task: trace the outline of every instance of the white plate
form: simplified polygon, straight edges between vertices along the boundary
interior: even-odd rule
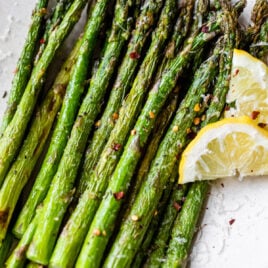
[[[204,217],[201,223],[201,229],[198,235],[191,257],[191,268],[235,268],[239,267],[248,268],[268,268],[267,246],[268,242],[268,178],[252,178],[241,182],[236,179],[214,182],[212,188]],[[36,1],[35,0],[13,1],[0,0],[0,106],[0,119],[4,111],[7,98],[3,99],[4,92],[9,90],[13,73],[16,67],[16,63],[23,45],[30,21],[31,13]],[[249,4],[246,12],[244,16],[244,20],[249,17],[249,11],[254,1],[248,0]],[[231,219],[235,220],[231,226],[230,223]]]

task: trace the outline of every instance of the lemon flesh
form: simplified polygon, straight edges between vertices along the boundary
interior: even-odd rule
[[[246,117],[232,118],[224,119],[218,122],[208,125],[201,130],[193,141],[188,146],[182,155],[179,171],[180,178],[178,183],[184,183],[193,182],[199,180],[210,180],[239,175],[239,177],[262,175],[268,175],[268,132],[257,126],[253,120],[245,116]]]
[[[231,77],[230,84],[230,88],[226,98],[227,108],[224,114],[224,117],[234,117],[247,115],[253,119],[258,123],[260,123],[266,128],[268,128],[268,67],[261,61],[255,58],[248,53],[242,50],[235,49],[233,55]]]

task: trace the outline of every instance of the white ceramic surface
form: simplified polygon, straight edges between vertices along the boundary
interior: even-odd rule
[[[239,267],[248,268],[268,268],[268,257],[267,253],[268,237],[268,178],[253,178],[240,181],[233,179],[212,183],[212,188],[207,206],[191,257],[190,268],[235,268]],[[12,1],[0,0],[0,111],[0,119],[6,106],[7,97],[3,98],[4,92],[10,89],[11,81],[18,57],[24,42],[30,20],[30,16],[36,0],[22,0]],[[249,5],[244,16],[244,20],[248,18],[248,11],[255,0],[248,0]],[[232,225],[230,220],[234,220]]]

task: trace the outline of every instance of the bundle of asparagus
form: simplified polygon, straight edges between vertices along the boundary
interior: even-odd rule
[[[48,91],[41,95],[52,60],[58,60],[56,52],[79,19],[87,1],[75,0],[58,0],[52,11],[48,13],[48,1],[39,0],[33,15],[32,22],[13,82],[7,110],[1,124],[0,153],[0,265],[8,267],[37,267],[42,266],[57,267],[183,267],[187,262],[198,219],[210,185],[206,182],[177,187],[178,167],[181,152],[201,127],[220,118],[225,105],[225,98],[228,91],[233,49],[242,45],[263,60],[268,47],[259,45],[267,41],[267,1],[257,0],[252,16],[254,25],[245,31],[240,27],[237,20],[245,5],[245,1],[239,1],[233,6],[226,0],[210,2],[205,0],[190,1],[160,0],[118,0],[114,1],[102,0],[89,2],[90,10],[84,29]],[[179,240],[180,235],[186,239],[183,244]],[[113,14],[112,23],[108,13]],[[20,200],[23,195],[22,206]]]

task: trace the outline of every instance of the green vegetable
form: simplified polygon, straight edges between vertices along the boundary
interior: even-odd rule
[[[2,119],[0,130],[0,137],[2,136],[5,130],[12,119],[17,109],[19,103],[26,87],[30,76],[31,75],[36,49],[39,42],[44,16],[46,14],[47,10],[46,11],[48,0],[39,0],[36,5],[36,7],[32,15],[32,20],[31,25],[26,38],[24,46],[19,59],[14,77],[12,82],[12,86],[9,95],[8,103],[7,101],[8,106]]]
[[[187,134],[187,129],[191,127],[193,121],[197,114],[194,110],[194,106],[202,101],[202,96],[207,92],[210,82],[216,74],[216,69],[219,51],[210,60],[202,65],[196,73],[193,83],[178,110],[174,120],[162,142],[151,165],[150,170],[143,183],[128,217],[123,223],[105,262],[105,267],[128,267],[130,264],[142,241],[155,211],[164,188],[177,161],[176,157],[188,141]],[[178,61],[178,66],[183,66],[181,61],[187,60],[195,49],[200,48],[207,38],[212,33],[209,31],[206,33],[200,33],[197,37],[189,39],[193,42],[190,46],[189,42],[181,53],[172,61],[172,65]],[[97,222],[97,212],[95,225],[102,229],[104,224],[111,223],[111,213],[107,214],[106,218],[101,222]],[[159,85],[170,87],[171,85],[163,82]],[[103,242],[103,236],[98,242]],[[114,201],[113,206],[118,206]],[[194,42],[198,41],[198,45]],[[159,86],[158,92],[161,90]]]
[[[79,18],[82,10],[87,1],[85,0],[75,0],[58,28],[51,34],[47,45],[38,63],[33,70],[33,71],[23,95],[12,120],[4,131],[3,135],[0,139],[0,185],[4,180],[4,178],[10,166],[10,165],[19,149],[21,144],[29,121],[33,112],[43,81],[47,69],[63,40],[70,31]],[[0,239],[1,241],[4,237],[0,227]],[[6,223],[0,219],[1,228]],[[6,212],[0,209],[1,214],[6,215]]]
[[[187,259],[190,249],[196,225],[209,189],[209,185],[206,181],[193,183],[190,188],[181,212],[176,220],[172,232],[172,236],[167,253],[166,261],[163,267],[183,267],[187,261]],[[224,53],[221,54],[218,79],[213,94],[214,97],[211,102],[206,113],[206,120],[201,124],[203,126],[219,119],[225,104],[225,98],[229,88],[229,84],[232,61],[233,49],[236,44],[236,39],[237,19],[233,10],[225,1],[221,1],[221,5],[223,10],[223,24],[222,24],[224,35]]]
[[[117,161],[114,157],[118,151],[114,137],[117,135],[113,133],[119,133],[120,140],[124,140],[131,128],[127,128],[129,125],[130,112],[133,112],[134,106],[129,104],[128,100],[133,102],[137,100],[137,95],[135,94],[136,98],[127,98],[125,105],[128,109],[121,110],[118,121],[115,128],[111,134],[111,136],[104,150],[96,168],[90,179],[89,187],[94,187],[97,191],[92,192],[93,188],[91,188],[84,193],[80,199],[78,205],[65,226],[59,239],[59,244],[65,246],[68,242],[68,247],[77,248],[74,252],[76,252],[81,247],[84,238],[88,230],[89,225],[99,204],[100,200],[94,197],[98,195],[101,197],[105,189],[110,173]],[[137,65],[137,59],[130,58],[130,54],[133,50],[135,46],[139,54],[144,46],[150,32],[155,23],[152,19],[152,14],[157,15],[162,5],[163,2],[147,1],[136,24],[137,26],[133,33],[126,56],[121,66],[131,66],[136,69]],[[153,76],[152,69],[157,63],[157,57],[159,50],[154,47],[151,51],[150,58],[154,55],[155,60],[149,69],[147,65],[142,65],[139,78],[140,77],[147,75]],[[133,69],[127,69],[130,72],[125,72],[125,68],[120,67],[118,82],[120,82],[120,87],[116,90],[124,90],[124,85],[129,79],[128,75],[131,71],[132,75],[135,73]],[[164,34],[161,27],[161,33],[159,41],[161,45],[167,37]],[[145,89],[140,87],[149,83],[147,80],[146,82],[138,80],[133,83],[141,83],[139,89],[143,91]],[[129,123],[127,124],[119,125],[119,123],[123,113],[123,119]],[[98,173],[106,176],[100,181],[98,175]],[[59,247],[59,251],[63,251],[63,246]],[[138,89],[133,87],[133,92]],[[156,55],[152,52],[156,50]],[[132,119],[131,121],[133,125],[134,119]],[[121,78],[121,69],[123,75]],[[111,148],[116,148],[116,150],[112,150]],[[115,86],[118,85],[116,81]],[[56,244],[56,251],[58,247]]]
[[[128,18],[132,3],[127,0],[118,0],[116,5],[112,31],[99,67],[96,73],[91,80],[91,84],[88,93],[83,102],[79,112],[80,117],[76,120],[77,128],[77,134],[75,134],[75,129],[73,129],[68,143],[61,161],[61,165],[64,158],[69,161],[73,162],[71,171],[66,172],[65,177],[61,176],[59,181],[53,184],[59,184],[58,189],[55,193],[57,195],[65,191],[65,193],[71,190],[82,155],[77,153],[82,152],[86,145],[87,137],[97,115],[98,115],[103,97],[108,87],[111,78],[116,68],[121,52],[129,37],[131,30],[130,26],[127,33],[124,29],[128,27],[129,22]],[[50,261],[50,265],[54,267],[65,267],[73,265],[79,252],[80,247],[83,241],[83,236],[79,236],[77,242],[68,237],[70,229],[68,228],[59,239],[56,246]],[[67,209],[67,204],[62,205],[56,204],[62,213],[57,215],[57,223],[61,221],[64,212],[63,208]],[[75,234],[80,234],[82,226]],[[54,204],[55,202],[52,197],[50,202]],[[59,190],[63,185],[66,188]],[[45,219],[51,220],[47,215]],[[66,164],[62,167],[68,168]],[[53,229],[54,234],[57,228]],[[62,180],[66,177],[66,181]],[[50,217],[55,217],[55,214]]]

